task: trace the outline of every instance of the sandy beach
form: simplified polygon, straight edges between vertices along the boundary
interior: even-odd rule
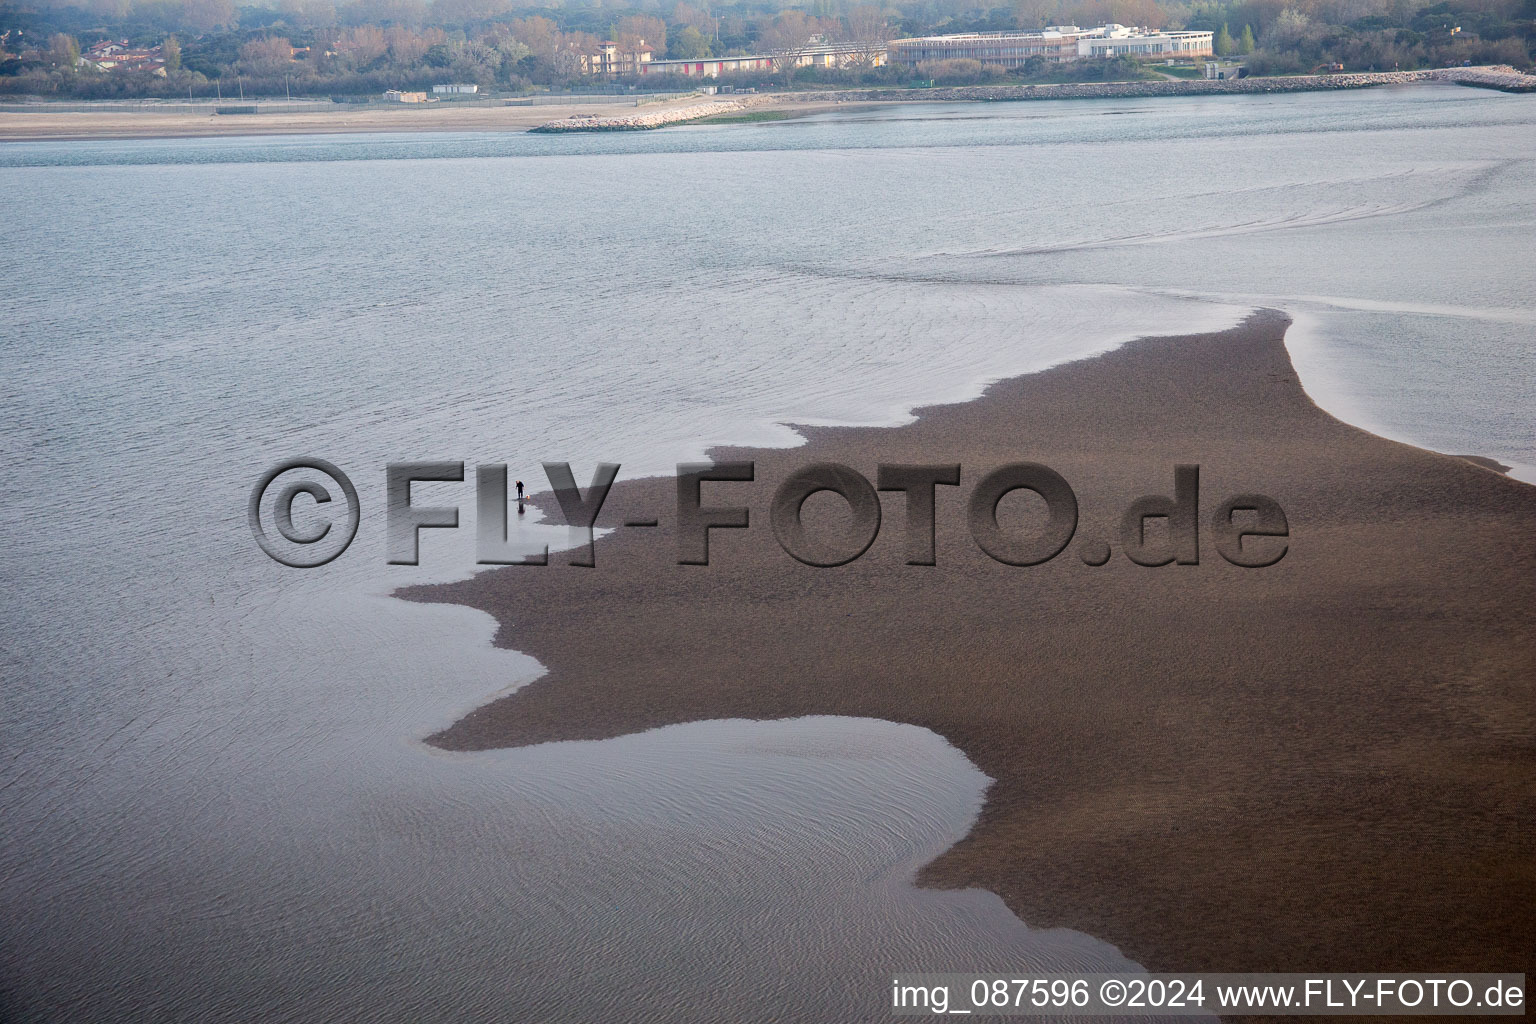
[[[1227,333],[1139,340],[1106,355],[995,384],[974,402],[921,409],[915,423],[897,428],[805,428],[806,446],[785,450],[715,450],[715,460],[754,460],[755,482],[705,484],[704,505],[750,508],[751,528],[710,532],[710,566],[677,565],[676,480],[658,477],[616,485],[598,525],[657,516],[659,527],[621,529],[595,544],[596,568],[574,569],[557,553],[548,567],[493,569],[461,583],[409,589],[403,597],[483,608],[500,623],[496,643],[535,655],[549,673],[431,738],[440,748],[472,750],[607,737],[698,719],[852,715],[916,724],[944,736],[995,781],[971,835],[921,871],[921,885],[991,889],[1031,927],[1068,926],[1107,940],[1153,970],[1527,970],[1536,951],[1536,750],[1536,490],[1467,461],[1385,440],[1330,418],[1306,397],[1284,347],[1285,316],[1263,311]],[[823,460],[847,464],[874,481],[878,463],[961,464],[961,486],[937,488],[936,566],[905,565],[906,499],[886,492],[880,536],[860,559],[837,568],[811,568],[783,553],[768,522],[773,489],[793,471]],[[1017,460],[1045,463],[1071,482],[1081,512],[1072,544],[1045,565],[1018,568],[988,559],[966,530],[966,500],[987,471]],[[1200,563],[1151,568],[1131,563],[1120,549],[1119,517],[1138,496],[1173,493],[1175,464],[1200,465]],[[1290,522],[1287,554],[1269,568],[1238,568],[1218,554],[1208,523],[1224,498],[1253,491],[1276,499]],[[1103,540],[1115,548],[1107,565],[1088,564]],[[832,522],[812,502],[807,508],[813,530]]]

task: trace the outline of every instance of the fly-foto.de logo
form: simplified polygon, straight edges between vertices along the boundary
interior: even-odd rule
[[[905,564],[919,566],[936,565],[937,488],[962,486],[962,467],[957,464],[879,464],[874,483],[856,469],[834,462],[817,462],[794,471],[778,484],[767,509],[771,531],[786,555],[813,567],[837,567],[861,558],[879,536],[882,519],[881,491],[903,496],[905,507]],[[1171,493],[1137,497],[1119,518],[1118,549],[1139,566],[1198,565],[1202,527],[1221,557],[1235,566],[1258,569],[1276,564],[1288,551],[1289,523],[1278,501],[1264,495],[1244,492],[1221,500],[1201,524],[1199,465],[1175,465]],[[326,460],[302,457],[277,464],[259,478],[248,505],[248,522],[259,547],[280,564],[302,568],[324,565],[343,553],[355,537],[362,514],[357,490],[346,474]],[[1077,496],[1063,475],[1037,462],[1015,462],[988,470],[972,487],[966,501],[966,525],[977,547],[998,563],[1032,567],[1052,560],[1071,545],[1080,519]],[[751,528],[751,508],[731,499],[731,485],[754,482],[757,468],[753,461],[678,464],[673,525],[678,565],[709,565],[711,530]],[[460,508],[455,505],[424,505],[413,502],[413,482],[465,482],[463,461],[389,463],[385,473],[387,562],[397,565],[418,565],[421,530],[460,528]],[[549,565],[548,547],[531,554],[509,537],[512,499],[505,463],[475,466],[476,562],[485,565]],[[591,533],[621,466],[601,463],[585,491],[577,484],[569,463],[542,464],[566,525],[587,532],[587,544],[571,554],[568,565],[590,568],[596,565]],[[1044,502],[1044,523],[1027,529],[1006,527],[997,513],[1004,498],[1017,491],[1030,492]],[[846,523],[840,530],[816,531],[801,516],[807,499],[826,491],[847,503]],[[1090,538],[1079,543],[1076,554],[1088,566],[1106,565],[1114,553],[1110,542]],[[656,528],[661,519],[629,517],[623,527]],[[515,508],[523,511],[526,488],[516,481]],[[1148,531],[1154,521],[1167,528]]]

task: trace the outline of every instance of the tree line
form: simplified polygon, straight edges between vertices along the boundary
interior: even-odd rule
[[[653,0],[642,8],[568,4],[513,8],[513,0],[278,0],[263,5],[236,7],[231,0],[42,0],[27,6],[12,0],[0,6],[0,92],[79,97],[216,95],[233,79],[246,95],[361,95],[454,81],[506,92],[594,86],[581,60],[607,38],[627,53],[647,47],[656,59],[768,54],[777,58],[773,70],[742,77],[737,83],[783,86],[1088,80],[1149,74],[1134,61],[1080,62],[1081,67],[1033,63],[1011,71],[954,60],[920,68],[880,67],[877,57],[892,37],[966,31],[1032,30],[1055,24],[1119,24],[1211,30],[1218,55],[1241,57],[1255,74],[1297,73],[1343,64],[1349,70],[1385,70],[1473,62],[1529,66],[1536,33],[1536,0],[1236,0],[1014,0],[1011,6],[968,10],[953,0],[899,0],[895,4],[826,0],[784,9],[747,3],[705,8],[683,0],[664,10]],[[98,72],[81,61],[82,50],[105,38],[161,48],[164,72]],[[844,69],[795,68],[795,59],[813,39],[844,42],[854,54]],[[667,85],[647,74],[646,87]]]

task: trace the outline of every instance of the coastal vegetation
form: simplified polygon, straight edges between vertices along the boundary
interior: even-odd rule
[[[0,5],[0,93],[61,98],[264,96],[377,96],[387,89],[424,90],[441,83],[472,83],[486,92],[668,90],[697,85],[679,76],[588,75],[582,59],[604,38],[662,60],[786,52],[811,35],[850,44],[869,57],[842,68],[809,67],[731,75],[718,83],[741,88],[798,88],[1123,81],[1162,76],[1131,59],[1048,64],[1043,59],[1009,70],[962,60],[907,67],[883,66],[875,57],[892,37],[936,33],[1033,29],[1053,24],[1121,24],[1212,30],[1218,55],[1239,58],[1253,75],[1396,70],[1494,63],[1530,68],[1536,37],[1536,0],[1071,0],[1015,0],[1010,6],[972,7],[964,0],[895,0],[888,6],[844,0],[808,0],[808,6],[785,8],[783,0],[743,0],[709,9],[667,0],[544,0],[536,7],[519,0],[264,0],[5,0]],[[138,61],[105,68],[90,48],[118,42],[138,53]]]

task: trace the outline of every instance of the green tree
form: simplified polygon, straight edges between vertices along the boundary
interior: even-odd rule
[[[712,56],[710,43],[700,31],[692,25],[688,25],[674,35],[669,45],[668,56],[674,59],[698,60]]]
[[[197,35],[236,25],[238,19],[231,0],[185,0],[181,13],[181,24]]]
[[[1243,33],[1238,43],[1238,52],[1245,55],[1253,53],[1256,45],[1251,26],[1245,24]]]
[[[333,27],[337,20],[337,14],[333,0],[280,0],[277,8],[286,24],[305,31],[321,28]]]
[[[1056,0],[1014,0],[1013,7],[1014,22],[1019,28],[1031,31],[1041,29],[1047,24],[1053,24],[1060,5]]]
[[[181,48],[175,36],[171,35],[166,37],[161,46],[165,69],[169,74],[181,70]]]
[[[1227,24],[1223,23],[1214,40],[1214,51],[1217,56],[1228,56],[1234,51],[1234,42],[1229,32]]]

